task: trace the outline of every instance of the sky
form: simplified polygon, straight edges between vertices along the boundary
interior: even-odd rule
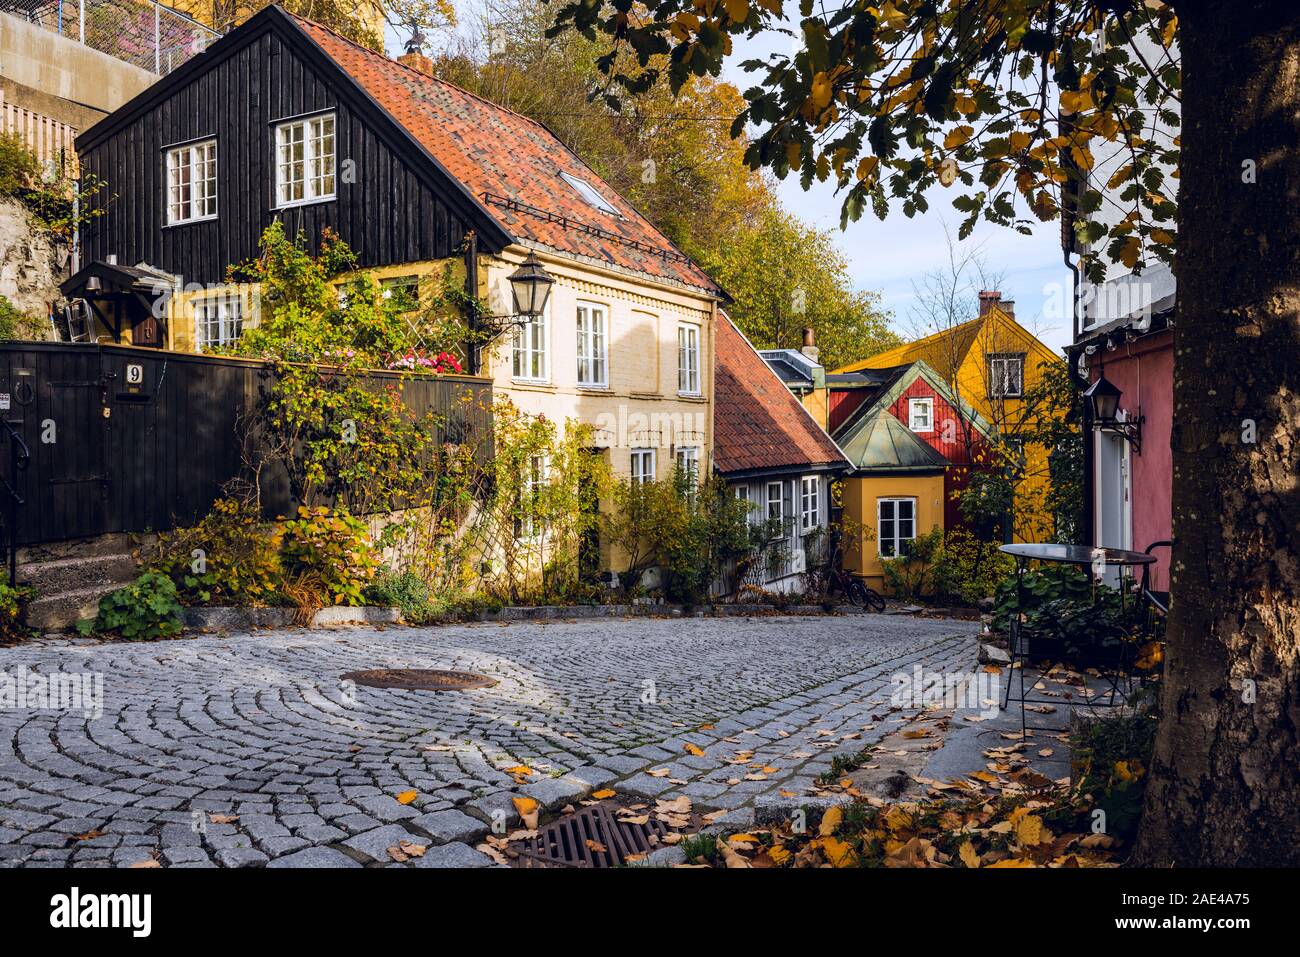
[[[882,222],[869,211],[841,232],[839,225],[841,201],[831,183],[816,183],[805,193],[795,175],[778,184],[778,194],[787,208],[815,226],[831,231],[848,261],[851,280],[857,289],[880,293],[882,307],[892,315],[892,326],[907,339],[915,331],[916,285],[923,283],[926,273],[945,269],[949,259],[948,234],[955,236],[963,215],[952,207],[941,186],[929,192],[930,210],[909,220],[897,208]],[[1059,222],[1036,223],[1030,237],[1006,228],[981,223],[956,251],[959,258],[975,246],[991,274],[1004,276],[1000,291],[1004,299],[1014,300],[1016,318],[1054,351],[1059,351],[1072,340],[1069,306],[1071,277],[1061,258]],[[734,53],[724,68],[723,78],[743,89],[753,85],[755,79],[738,65],[748,58],[764,58],[768,51],[790,47],[792,39],[780,34],[736,39]],[[390,55],[401,54],[403,41],[390,27],[386,38]],[[468,19],[463,12],[475,4],[461,0],[456,5],[462,12],[462,29]]]

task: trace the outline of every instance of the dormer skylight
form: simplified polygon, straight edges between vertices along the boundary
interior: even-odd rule
[[[619,211],[586,181],[562,171],[558,174],[591,206],[608,214],[619,216]]]

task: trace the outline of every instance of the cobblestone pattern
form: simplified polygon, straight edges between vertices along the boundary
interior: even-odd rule
[[[873,616],[843,617],[588,621],[409,629],[259,633],[135,645],[54,643],[0,650],[0,671],[98,672],[104,675],[104,716],[89,721],[81,711],[0,709],[0,866],[127,866],[150,857],[173,867],[336,866],[389,864],[386,849],[403,839],[428,846],[476,841],[517,792],[557,807],[600,786],[643,795],[689,794],[698,807],[734,809],[738,821],[789,803],[842,751],[855,751],[886,730],[858,732],[888,700],[891,675],[920,663],[937,671],[974,668],[975,627],[964,622]],[[499,681],[492,689],[458,693],[419,692],[355,687],[339,681],[345,671],[376,667],[448,668],[486,673]],[[727,785],[739,770],[726,761],[742,748],[779,770],[762,780]],[[462,844],[409,865],[481,866],[489,861]],[[503,770],[521,763],[539,770],[530,784],[519,785]],[[409,804],[396,800],[406,790],[419,795]],[[702,757],[685,752],[687,741],[705,751]],[[666,766],[666,777],[644,773]]]

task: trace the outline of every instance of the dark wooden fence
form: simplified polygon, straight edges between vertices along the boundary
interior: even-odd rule
[[[29,545],[120,532],[158,531],[192,524],[206,513],[229,481],[250,478],[246,449],[260,398],[274,385],[271,367],[255,361],[174,353],[117,345],[0,342],[0,412],[31,451],[28,468],[14,472],[8,448],[0,450],[0,472],[26,502],[19,512],[17,545]],[[483,378],[405,376],[375,372],[375,381],[403,379],[403,399],[413,411],[442,413],[448,441],[473,441],[490,456],[491,382]],[[268,516],[293,511],[286,475],[265,467],[258,476],[263,505]],[[0,502],[0,516],[9,503]]]

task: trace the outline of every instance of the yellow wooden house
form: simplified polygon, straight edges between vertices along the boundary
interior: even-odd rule
[[[1025,396],[1038,385],[1049,370],[1064,361],[1015,319],[1014,302],[1002,300],[998,291],[980,292],[978,317],[836,370],[832,375],[893,368],[921,360],[934,370],[958,400],[978,412],[993,434],[1012,438],[1024,432],[1029,419],[1040,412],[1026,403]],[[1023,479],[1018,483],[1012,523],[1012,537],[1019,541],[1042,541],[1054,538],[1054,519],[1045,502],[1050,486],[1047,448],[1026,442],[1023,447]]]

